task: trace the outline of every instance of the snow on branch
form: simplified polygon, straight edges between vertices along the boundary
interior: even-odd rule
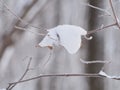
[[[103,76],[107,78],[118,80],[120,80],[120,76],[111,76],[107,74],[103,71],[101,70],[99,73],[99,75]]]
[[[107,64],[111,62],[109,61],[97,60],[87,61],[80,58],[80,61],[85,64]]]

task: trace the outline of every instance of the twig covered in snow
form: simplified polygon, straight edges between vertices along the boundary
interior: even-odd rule
[[[87,61],[80,58],[80,61],[85,64],[106,64],[111,62],[109,61],[96,60],[92,61],[94,60],[90,61]]]
[[[107,74],[103,71],[101,70],[99,73],[99,75],[101,75],[107,78],[118,80],[120,80],[120,76],[111,76]]]

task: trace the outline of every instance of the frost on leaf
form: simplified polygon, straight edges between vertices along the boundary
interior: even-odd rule
[[[73,54],[77,52],[81,46],[81,37],[82,35],[86,35],[87,33],[87,31],[86,31],[82,28],[78,26],[70,25],[60,25],[56,27],[51,29],[47,30],[48,32],[46,36],[44,38],[39,44],[39,46],[44,47],[51,47],[60,45],[64,47],[70,54]]]

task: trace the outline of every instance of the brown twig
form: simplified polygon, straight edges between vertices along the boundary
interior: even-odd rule
[[[14,35],[15,31],[16,31],[14,27],[15,24],[16,26],[20,25],[20,20],[17,20],[17,23],[15,20],[16,23],[12,26],[10,27],[12,27],[9,31],[11,32],[7,33],[6,33],[3,35],[2,36],[3,39],[1,43],[2,44],[0,48],[0,59],[4,53],[4,52],[8,46],[12,45],[16,42],[12,40],[12,35]],[[32,2],[28,5],[27,4],[25,10],[24,8],[24,12],[21,16],[21,19],[24,19],[25,18],[27,14],[37,2],[37,0],[35,0]],[[4,6],[3,2],[2,1],[4,0],[0,0],[0,1],[3,5]],[[19,32],[17,36],[21,34]],[[6,5],[7,5],[7,4],[6,3]]]
[[[35,32],[21,27],[15,26],[16,29],[27,31],[31,32],[37,35],[44,36],[46,35],[38,32]]]
[[[12,90],[18,83],[19,82],[23,81],[23,79],[29,70],[31,70],[30,65],[32,59],[31,57],[28,63],[27,67],[23,75],[22,76],[17,82],[9,83],[9,85],[7,89],[8,90]],[[45,72],[43,71],[45,68],[45,67],[49,61],[52,53],[52,52],[51,50],[47,60],[44,64],[42,69],[41,72],[41,73]],[[27,80],[27,79],[26,78],[26,80]]]
[[[120,26],[119,21],[114,9],[113,5],[112,0],[109,0],[110,6],[112,10],[113,16],[115,20],[115,23],[105,26],[104,27],[93,30],[89,31],[88,32],[87,34],[89,35],[93,33],[97,32],[101,30],[103,30],[110,27],[115,26],[117,26],[120,30]]]
[[[88,77],[104,77],[98,74],[41,74],[41,75],[31,78],[17,82],[10,83],[10,84],[19,83],[25,82],[37,79],[48,77],[50,78],[51,77],[81,77],[79,76]]]
[[[116,22],[117,22],[117,18],[113,5],[112,0],[109,0],[110,6],[112,10],[113,14],[114,17]]]
[[[19,82],[23,79],[28,72],[29,70],[32,58],[33,57],[30,57],[27,67],[25,71],[21,77],[18,81]],[[8,85],[7,90],[11,90],[18,84],[16,83],[11,83],[13,84],[9,84],[9,87]]]
[[[93,30],[87,32],[87,35],[89,35],[97,32],[105,29],[113,26],[117,26],[117,24],[115,23],[105,26],[102,26],[104,27]],[[31,31],[27,29],[21,27],[15,26],[16,29],[27,31],[31,32],[37,35],[44,36],[46,35],[44,34],[43,34],[36,32]]]
[[[0,1],[4,3],[3,4],[10,13],[14,15],[17,19],[23,23],[35,28],[40,29],[41,29],[41,28],[33,25],[25,21],[21,18],[14,12],[10,9],[6,3],[1,0]]]
[[[92,8],[105,13],[109,16],[111,16],[111,14],[105,9],[103,9],[99,7],[92,5],[88,3],[87,4],[85,3],[81,3],[79,4],[84,5]]]
[[[107,25],[97,29],[93,30],[87,32],[87,36],[88,35],[98,32],[98,31],[103,30],[110,27],[118,25],[116,23],[112,23],[114,24]]]
[[[42,74],[38,76],[31,78],[19,81],[20,82],[14,82],[9,84],[21,83],[30,81],[42,78],[46,78],[55,77],[94,77],[105,78],[117,80],[120,80],[120,78],[118,77],[111,78],[104,76],[106,75],[101,75],[100,73],[92,74],[84,73],[86,74],[71,74],[66,73],[62,74]]]
[[[49,55],[47,59],[43,64],[44,65],[41,65],[37,67],[33,68],[29,68],[29,70],[41,69],[38,71],[40,71],[42,75],[43,74],[45,70],[46,65],[48,64],[52,55],[52,51],[51,49]],[[40,66],[41,66],[41,67],[40,68]]]
[[[112,10],[113,15],[116,22],[117,27],[120,29],[119,21],[117,16],[115,12],[115,10],[113,6],[112,0],[109,0],[110,6]]]

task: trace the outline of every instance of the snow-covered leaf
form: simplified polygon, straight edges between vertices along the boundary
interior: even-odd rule
[[[108,75],[103,71],[101,70],[99,73],[99,75],[101,75],[111,79],[120,79],[120,76],[112,76]]]
[[[48,46],[53,47],[54,45],[56,46],[60,45],[64,47],[70,54],[73,54],[77,52],[81,46],[81,37],[82,35],[86,35],[87,33],[87,31],[82,28],[78,26],[70,25],[60,25],[51,29],[47,30],[48,32],[46,36],[44,38],[39,44],[39,46],[44,47],[50,47]]]
[[[54,45],[58,45],[58,38],[56,34],[55,30],[48,30],[47,29],[48,33],[44,38],[39,44],[39,46],[44,47],[53,47]]]

